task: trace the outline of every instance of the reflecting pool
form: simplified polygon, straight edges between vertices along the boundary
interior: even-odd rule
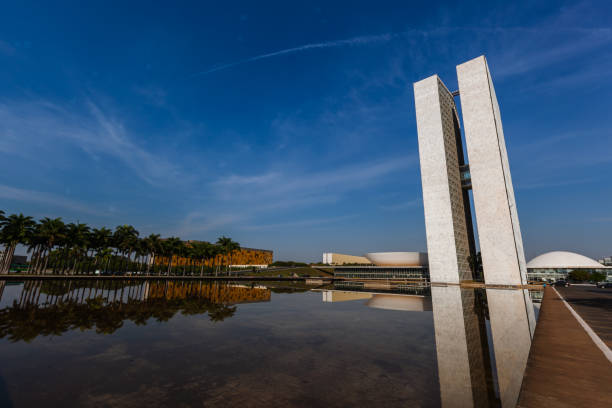
[[[509,406],[517,399],[533,328],[533,307],[527,291],[403,286],[389,288],[356,283],[315,287],[299,282],[249,282],[73,280],[0,282],[0,406],[97,406],[387,406],[443,407],[466,406]]]

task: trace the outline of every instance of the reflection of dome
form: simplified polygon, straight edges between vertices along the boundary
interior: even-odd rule
[[[373,308],[390,310],[405,311],[431,311],[432,309],[431,298],[427,298],[419,296],[388,295],[380,294],[375,294],[371,299],[366,302],[366,305]]]
[[[428,266],[428,260],[427,253],[415,252],[378,252],[376,253],[368,253],[364,255],[374,264],[380,266]]]
[[[551,269],[570,268],[604,268],[604,266],[595,260],[579,254],[565,251],[554,251],[539,255],[527,263],[527,268]]]

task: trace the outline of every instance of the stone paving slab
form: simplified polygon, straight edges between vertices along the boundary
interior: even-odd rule
[[[561,407],[591,407],[595,408],[612,406],[612,365],[563,303],[551,287],[546,287],[545,292],[521,390],[518,407]],[[608,321],[607,326],[612,325],[612,321]]]

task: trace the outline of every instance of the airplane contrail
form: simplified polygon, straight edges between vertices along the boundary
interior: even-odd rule
[[[317,43],[307,44],[301,46],[290,48],[256,56],[241,60],[225,64],[216,66],[207,70],[198,72],[191,75],[191,77],[204,75],[234,67],[240,65],[260,60],[288,54],[290,54],[313,49],[330,48],[355,45],[363,45],[380,42],[386,42],[401,34],[386,33],[378,35],[364,36],[355,37],[347,39]]]

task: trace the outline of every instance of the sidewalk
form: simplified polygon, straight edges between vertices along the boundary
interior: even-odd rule
[[[569,407],[610,407],[612,403],[612,365],[590,337],[551,287],[546,287],[538,321],[523,381],[518,407]]]

